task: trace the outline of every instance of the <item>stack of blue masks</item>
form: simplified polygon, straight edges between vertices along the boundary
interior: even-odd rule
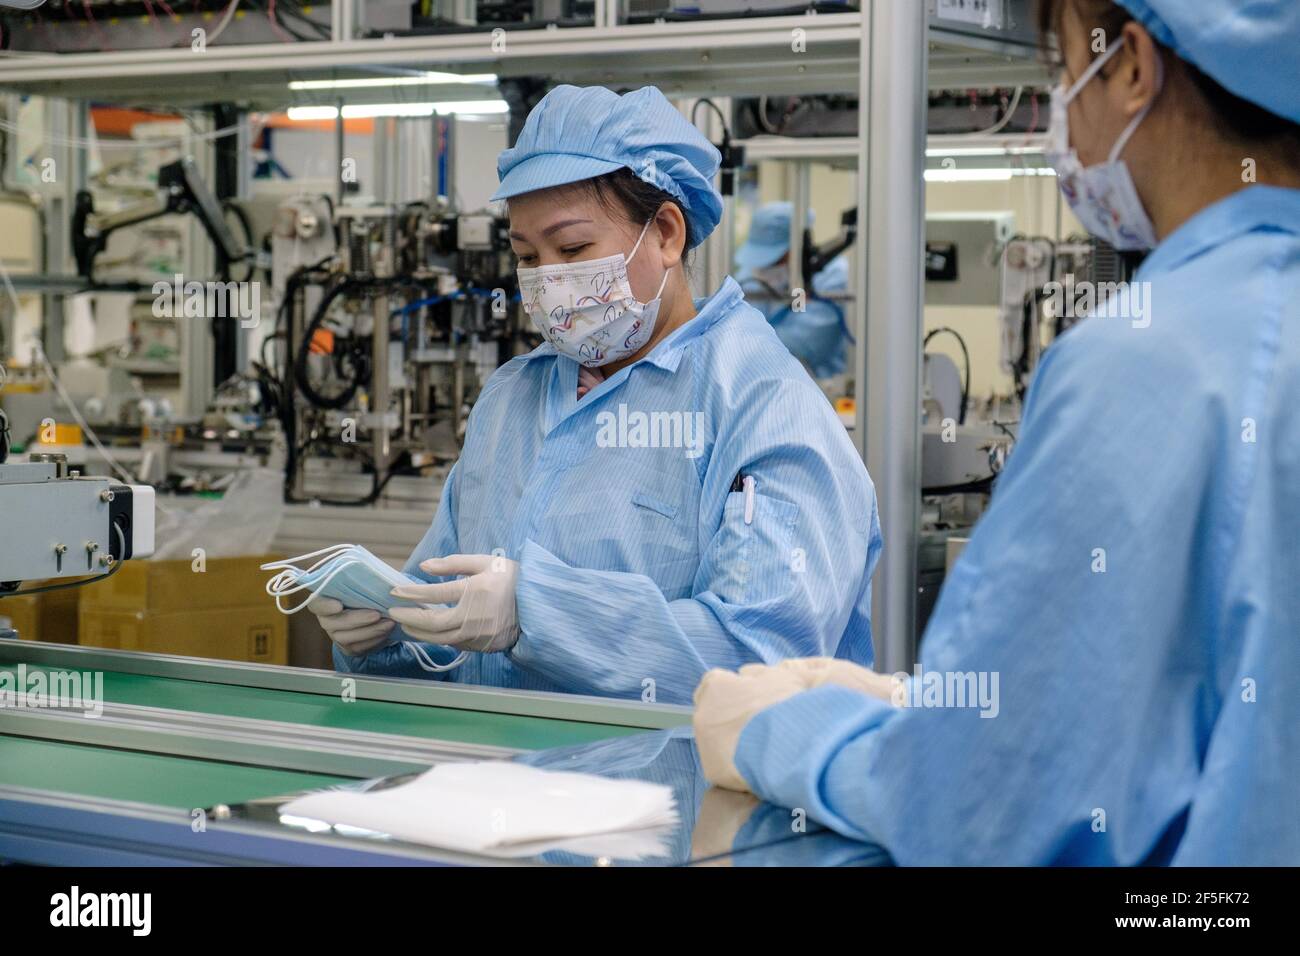
[[[327,597],[339,601],[345,608],[373,610],[385,615],[395,606],[434,607],[391,597],[392,588],[406,585],[422,585],[428,582],[397,571],[363,547],[351,544],[341,544],[262,565],[260,569],[278,571],[266,584],[266,591],[275,598],[278,610],[286,614],[294,614],[306,607],[314,597]],[[430,659],[424,648],[415,642],[402,641],[423,669],[436,672],[449,670],[463,663],[467,656],[464,651],[449,665],[440,665]],[[286,606],[283,599],[304,591],[307,596],[293,607]],[[305,567],[299,567],[314,558],[319,559]]]

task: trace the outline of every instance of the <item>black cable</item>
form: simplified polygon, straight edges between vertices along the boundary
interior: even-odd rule
[[[0,590],[0,598],[12,596],[21,596],[79,587],[109,578],[115,574],[125,562],[125,559],[115,561],[109,571],[103,574],[64,583],[20,590],[6,591]],[[126,554],[125,538],[120,527],[114,524],[113,528],[118,537],[121,554]]]
[[[276,12],[290,16],[313,28],[321,39],[331,39],[330,26],[313,20],[306,14],[301,5],[294,0],[280,0],[280,6]],[[288,25],[281,21],[281,25],[288,29]]]
[[[314,392],[309,383],[303,389],[306,367],[305,360],[314,331],[327,312],[331,303],[346,287],[361,288],[380,283],[345,279],[330,287],[303,335],[301,352],[295,357],[291,323],[285,323],[285,359],[279,397],[282,429],[285,435],[287,448],[283,500],[287,503],[317,503],[345,507],[364,506],[375,502],[399,469],[396,462],[382,478],[372,461],[373,481],[371,492],[358,499],[330,499],[317,497],[297,498],[292,490],[304,454],[318,439],[311,436],[299,446],[297,439],[297,425],[293,399],[295,383],[312,399]],[[293,307],[300,288],[306,285],[315,271],[332,257],[328,257],[314,266],[299,268],[289,278],[276,322]],[[374,334],[387,334],[387,324],[375,328]],[[359,377],[348,397],[355,393]]]
[[[277,385],[281,427],[285,437],[287,449],[283,490],[283,501],[292,501],[291,489],[298,467],[296,451],[296,416],[294,408],[294,387],[293,383],[294,349],[291,314],[301,290],[318,275],[322,267],[332,259],[332,255],[323,258],[314,264],[301,266],[292,272],[286,281],[284,294],[276,317],[276,328],[268,339],[280,334],[284,336],[283,364],[279,378],[275,380]],[[320,276],[321,281],[327,281],[328,275]],[[272,364],[268,360],[265,364],[268,371]],[[262,353],[265,360],[265,339]]]
[[[228,198],[221,202],[223,212],[233,213],[240,224],[246,239],[245,247],[250,257],[247,266],[247,272],[242,279],[235,279],[229,273],[230,266],[234,264],[228,260],[223,263],[228,277],[234,281],[245,282],[252,280],[257,268],[255,258],[255,239],[253,235],[252,225],[247,213],[240,204]],[[224,252],[220,257],[224,259]]]
[[[374,462],[369,462],[372,472],[372,487],[370,492],[360,498],[354,499],[338,499],[310,496],[301,498],[293,496],[287,486],[284,499],[288,503],[315,503],[340,507],[357,507],[369,505],[377,501],[392,478],[402,470],[395,461],[381,480]],[[292,457],[296,460],[300,459],[309,448],[318,441],[320,437],[312,437],[299,446]],[[404,452],[401,457],[409,460],[409,456]]]
[[[700,106],[705,105],[709,106],[717,115],[723,130],[724,138],[729,138],[729,127],[726,117],[720,109],[711,99],[705,97],[697,100],[693,106],[691,116],[691,121],[694,126],[696,115]]]
[[[362,385],[363,371],[360,365],[343,391],[334,396],[325,396],[319,393],[310,382],[308,362],[310,354],[310,346],[316,332],[323,323],[333,303],[344,294],[361,288],[366,284],[362,280],[345,278],[329,287],[305,328],[294,365],[294,380],[298,388],[317,407],[336,410],[346,408]],[[381,329],[376,327],[374,334],[381,334]],[[386,334],[386,325],[382,332]]]
[[[304,42],[314,42],[317,38],[306,36],[295,31],[288,23],[284,22],[283,17],[278,17],[273,20],[270,14],[269,6],[256,0],[251,0],[254,6],[264,14],[269,22],[274,26],[279,27],[299,41]],[[276,13],[284,13],[284,10],[280,10]]]
[[[273,364],[266,354],[267,345],[275,339],[287,335],[285,319],[293,300],[295,287],[299,284],[306,282],[309,274],[320,272],[326,264],[334,258],[332,254],[312,264],[299,266],[286,281],[286,289],[276,313],[274,324],[270,332],[261,342],[260,355],[262,365],[269,371]],[[321,279],[328,278],[328,275],[323,275]]]
[[[971,362],[969,352],[963,337],[954,328],[944,326],[933,330],[925,336],[923,343],[923,351],[933,338],[944,333],[950,334],[956,338],[961,348],[964,357],[965,371],[960,412],[957,424],[965,424],[971,384]]]
[[[970,494],[983,493],[991,490],[998,475],[990,475],[985,478],[969,482],[945,486],[936,486],[922,489],[922,497],[932,497],[956,494]]]

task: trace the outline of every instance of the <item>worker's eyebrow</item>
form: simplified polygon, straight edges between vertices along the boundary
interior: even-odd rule
[[[578,224],[587,224],[592,222],[592,220],[584,219],[569,219],[554,223],[543,230],[541,235],[544,237],[548,236],[564,228]],[[510,238],[525,242],[530,241],[518,233],[511,231]]]

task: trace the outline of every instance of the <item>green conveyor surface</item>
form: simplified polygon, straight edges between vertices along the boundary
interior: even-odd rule
[[[219,803],[231,804],[261,797],[275,796],[347,782],[346,778],[88,746],[0,735],[0,785],[11,785],[187,809],[210,807]]]
[[[354,730],[395,734],[457,742],[531,750],[578,744],[641,732],[641,728],[359,699],[352,702],[324,695],[107,671],[104,675],[104,698],[108,702]],[[27,673],[52,669],[28,664]],[[0,671],[16,671],[16,664],[3,664]]]

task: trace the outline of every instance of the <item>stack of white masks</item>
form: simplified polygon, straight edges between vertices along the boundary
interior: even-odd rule
[[[308,794],[279,808],[284,824],[320,821],[341,828],[353,828],[439,848],[506,857],[528,856],[552,850],[636,859],[664,854],[664,828],[675,826],[678,818],[671,787],[639,781],[610,779],[590,774],[545,770],[508,761],[439,764],[407,784],[369,792],[331,790]]]
[[[423,607],[433,606],[393,598],[390,593],[393,588],[406,585],[423,585],[427,582],[397,571],[363,547],[351,544],[341,544],[263,565],[260,569],[279,571],[266,584],[267,593],[275,598],[278,610],[286,614],[293,614],[303,609],[315,597],[333,598],[349,609],[369,609],[385,614],[394,606]],[[433,672],[449,671],[466,661],[467,653],[461,652],[451,664],[441,665],[433,661],[422,646],[412,641],[402,641],[422,669]],[[286,606],[282,599],[305,591],[307,596],[293,607]],[[299,567],[314,558],[319,559],[305,567]]]

